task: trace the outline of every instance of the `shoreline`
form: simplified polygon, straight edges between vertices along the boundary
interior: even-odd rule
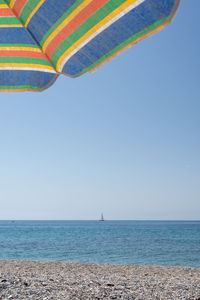
[[[88,263],[70,262],[50,262],[28,261],[4,260],[0,260],[0,299],[43,300],[70,300],[74,299],[78,300],[95,299],[143,299],[147,300],[168,299],[191,299],[195,300],[200,299],[200,268],[176,266],[153,266],[133,265]]]

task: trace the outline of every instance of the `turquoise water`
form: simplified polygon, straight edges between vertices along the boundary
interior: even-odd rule
[[[0,221],[0,259],[32,260],[49,261],[66,261],[89,262],[100,262],[130,264],[155,265],[175,265],[200,267],[200,221],[106,221],[104,222],[94,221]]]

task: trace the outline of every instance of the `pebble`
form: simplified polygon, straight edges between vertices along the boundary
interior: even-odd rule
[[[15,299],[26,300],[94,300],[100,299],[107,300],[111,299],[122,300],[188,300],[200,300],[200,269],[188,267],[139,266],[129,265],[100,264],[84,263],[37,262],[25,261],[0,261],[0,299],[9,300]]]

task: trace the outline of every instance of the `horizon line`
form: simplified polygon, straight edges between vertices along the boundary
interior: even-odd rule
[[[0,221],[99,221],[99,219],[0,219]],[[104,221],[189,221],[200,221],[200,219],[104,219]]]

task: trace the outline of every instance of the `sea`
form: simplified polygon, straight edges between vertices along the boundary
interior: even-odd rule
[[[0,260],[31,260],[38,261],[83,262],[146,265],[185,266],[200,267],[200,221],[107,221],[109,220],[101,221],[96,220],[94,221],[0,221]]]

